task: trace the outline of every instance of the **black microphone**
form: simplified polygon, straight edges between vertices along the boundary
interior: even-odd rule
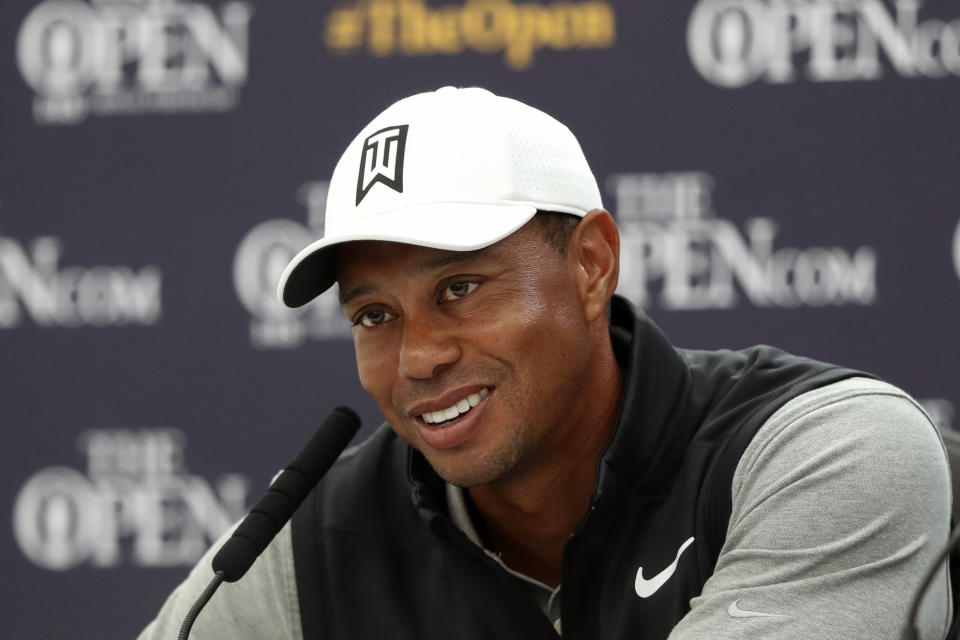
[[[274,537],[292,516],[294,512],[327,471],[354,436],[360,425],[360,419],[355,411],[347,407],[339,406],[333,411],[294,459],[273,481],[268,491],[253,508],[213,558],[212,565],[214,572],[223,571],[225,582],[233,582],[241,578]]]
[[[223,581],[232,582],[239,580],[289,519],[350,442],[360,426],[360,417],[350,407],[340,406],[335,408],[299,453],[272,482],[267,493],[260,499],[213,558],[212,565],[215,574],[213,579],[185,617],[178,638],[185,640],[197,615]]]

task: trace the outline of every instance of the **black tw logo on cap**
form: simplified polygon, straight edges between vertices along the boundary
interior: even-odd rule
[[[403,193],[403,167],[406,137],[409,125],[399,125],[385,128],[373,133],[364,140],[356,193],[356,205],[360,204],[373,185],[379,182],[399,193]]]

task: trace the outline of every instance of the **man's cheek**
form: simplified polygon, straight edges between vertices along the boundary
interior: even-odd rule
[[[369,338],[354,335],[354,343],[358,370],[361,380],[387,377],[392,376],[396,369],[397,362],[396,347],[386,340]]]
[[[390,373],[379,359],[366,356],[358,350],[357,355],[357,361],[358,375],[360,383],[367,393],[371,395],[378,404],[382,404],[381,400],[385,396],[389,396],[389,383]]]

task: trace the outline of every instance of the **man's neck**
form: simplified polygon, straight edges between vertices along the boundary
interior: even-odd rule
[[[563,550],[578,523],[588,510],[596,476],[597,460],[612,432],[619,406],[621,383],[621,375],[611,352],[604,362],[603,393],[591,396],[599,401],[565,437],[557,455],[549,456],[532,473],[523,473],[489,484],[469,488],[468,492],[476,509],[475,526],[485,547],[500,554],[503,561],[512,569],[555,587],[561,580]]]

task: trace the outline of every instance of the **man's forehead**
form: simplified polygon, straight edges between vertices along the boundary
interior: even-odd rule
[[[355,264],[375,265],[389,269],[404,266],[408,269],[420,272],[428,272],[450,265],[469,261],[495,252],[501,244],[505,243],[509,237],[498,242],[475,250],[455,250],[401,243],[390,241],[368,240],[349,242],[335,248],[335,263],[347,269]]]

